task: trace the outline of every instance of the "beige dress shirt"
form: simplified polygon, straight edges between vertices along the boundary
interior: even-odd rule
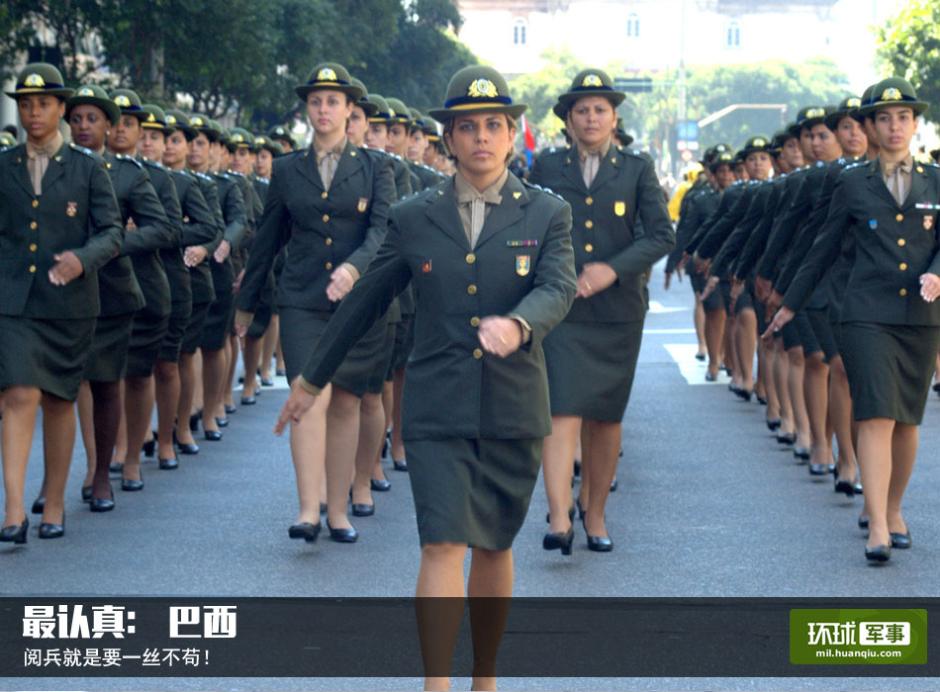
[[[909,154],[908,157],[903,161],[891,163],[882,161],[881,163],[882,173],[885,184],[899,206],[903,206],[911,188],[912,181],[913,159]]]
[[[600,148],[592,151],[588,150],[582,150],[579,146],[579,155],[585,187],[590,188],[595,178],[600,166],[600,162],[607,153],[611,145],[611,141],[609,138]]]
[[[316,158],[318,170],[325,189],[328,191],[336,171],[339,161],[347,143],[347,138],[344,137],[336,146],[328,150],[322,149],[318,147],[315,137],[312,145]]]
[[[64,143],[61,133],[56,131],[55,136],[43,146],[37,146],[28,141],[26,142],[27,167],[35,194],[42,195],[42,179],[48,167],[50,159],[57,153]]]

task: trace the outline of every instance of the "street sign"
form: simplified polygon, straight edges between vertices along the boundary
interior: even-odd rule
[[[653,80],[647,77],[639,78],[631,78],[622,77],[614,79],[614,88],[620,91],[628,93],[647,93],[653,91]]]
[[[676,126],[677,138],[679,140],[689,142],[697,142],[698,138],[698,123],[693,120],[679,121]]]

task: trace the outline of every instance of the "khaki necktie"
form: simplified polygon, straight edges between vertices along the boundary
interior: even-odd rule
[[[30,176],[35,195],[42,195],[42,179],[48,167],[51,158],[58,149],[58,138],[42,147],[35,146],[28,142],[26,143],[27,161],[27,168]]]
[[[585,187],[590,188],[595,178],[599,168],[600,162],[600,155],[596,153],[588,153],[582,161],[582,171]]]
[[[910,175],[912,167],[908,162],[902,162],[895,164],[885,164],[885,177],[889,191],[899,206],[903,206],[909,191],[908,188],[908,179]]]

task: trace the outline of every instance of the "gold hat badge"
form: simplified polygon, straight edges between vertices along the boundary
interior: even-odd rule
[[[147,118],[147,122],[152,122],[150,123],[156,122],[155,114],[151,113],[149,113]]]
[[[45,83],[44,78],[40,75],[36,73],[30,73],[25,79],[23,83],[24,86],[30,88],[41,88],[45,87]]]
[[[881,101],[898,101],[903,99],[901,91],[897,88],[893,87],[889,87],[884,90],[881,97]]]
[[[759,138],[754,139],[753,142],[753,146],[756,147],[762,147],[766,146],[767,142],[762,138],[757,137]]]
[[[336,81],[337,77],[336,73],[332,68],[324,67],[318,71],[317,76],[317,81]]]
[[[861,100],[858,98],[851,98],[847,100],[846,105],[847,108],[857,108],[861,106]]]
[[[90,87],[86,86],[79,89],[76,95],[81,97],[90,96],[94,96],[94,90]]]
[[[583,79],[581,85],[583,87],[603,87],[603,82],[599,75],[595,74],[587,74]]]
[[[485,97],[490,98],[498,96],[498,89],[492,81],[483,78],[472,81],[468,88],[468,96],[475,98],[481,98]]]
[[[166,123],[169,125],[175,125],[177,122],[175,116],[171,115],[167,115],[166,118]]]
[[[809,119],[823,117],[825,116],[825,109],[821,108],[812,108],[807,111],[806,115],[806,119]]]
[[[115,104],[122,108],[128,108],[131,106],[131,102],[127,96],[122,94],[117,96],[114,100]]]

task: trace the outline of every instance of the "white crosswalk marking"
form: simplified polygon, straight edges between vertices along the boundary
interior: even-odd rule
[[[724,371],[720,371],[716,382],[708,382],[704,379],[707,372],[707,365],[705,361],[699,361],[694,358],[697,352],[697,344],[665,344],[664,347],[678,366],[680,373],[685,379],[689,385],[705,385],[718,384],[727,385],[731,380]]]

